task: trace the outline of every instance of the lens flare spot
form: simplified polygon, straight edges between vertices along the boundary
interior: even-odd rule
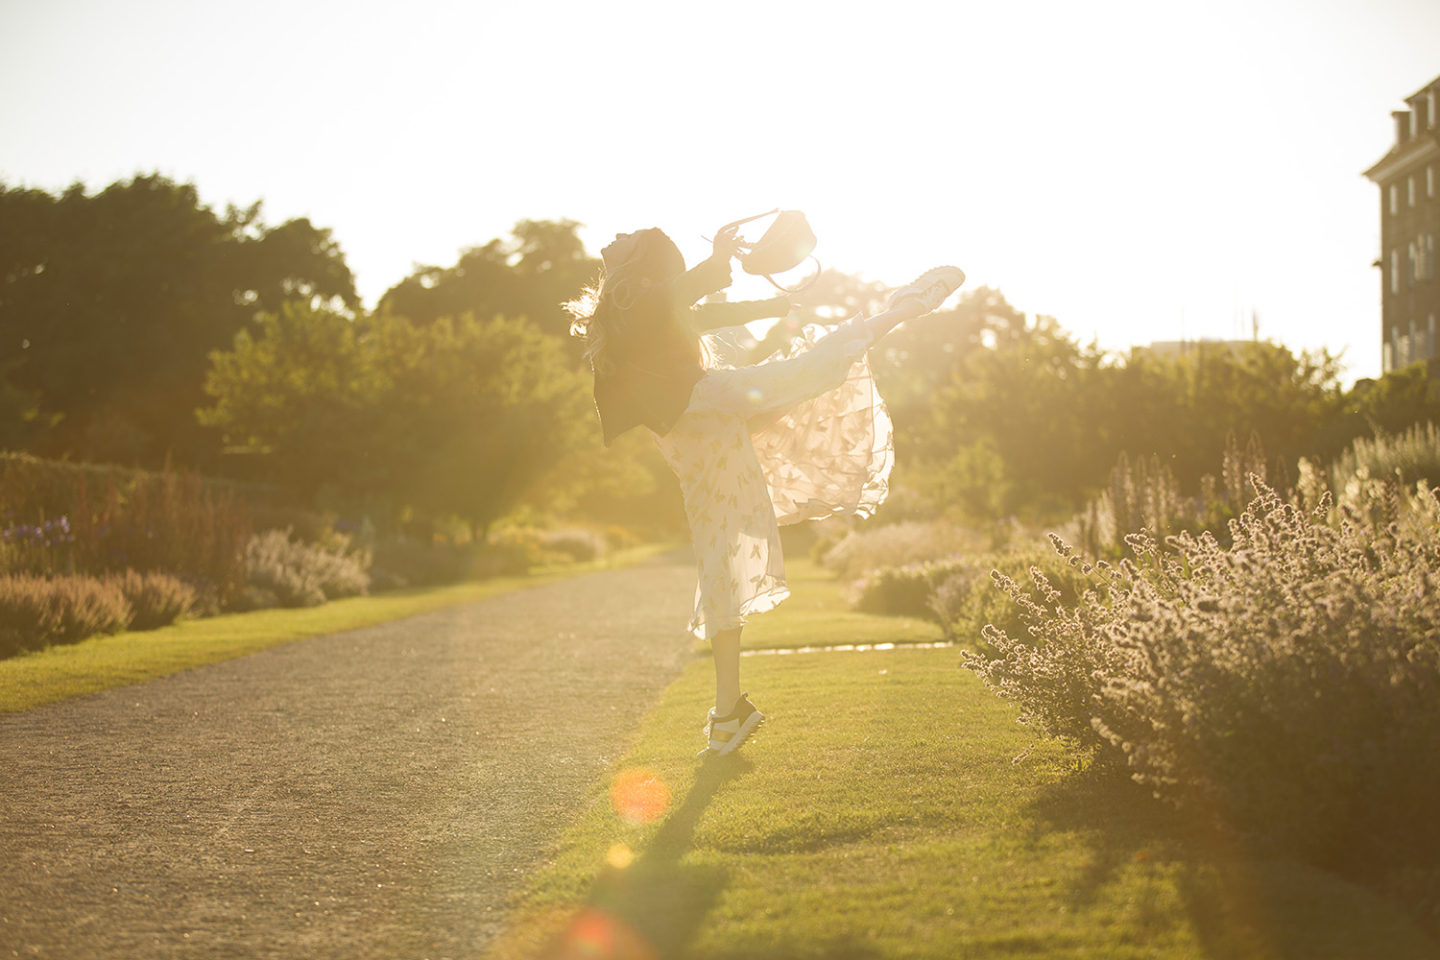
[[[635,858],[634,854],[625,843],[617,843],[610,847],[605,859],[609,866],[618,870],[624,870],[632,864]]]
[[[655,960],[656,953],[649,943],[636,931],[620,919],[602,910],[591,908],[578,915],[563,935],[556,949],[546,955],[561,960]]]
[[[752,387],[747,390],[746,395],[749,403],[753,406],[760,406],[764,398],[764,394],[758,387]]]
[[[633,824],[646,824],[654,822],[665,815],[670,801],[670,791],[668,785],[655,772],[642,768],[630,768],[620,772],[611,783],[610,798],[615,812],[624,820]]]

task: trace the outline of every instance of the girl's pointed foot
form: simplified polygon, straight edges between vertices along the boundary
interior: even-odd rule
[[[928,313],[938,309],[945,299],[964,283],[965,275],[963,271],[953,266],[940,266],[927,271],[910,284],[894,291],[888,301],[888,307],[893,310],[907,302],[913,302],[922,308],[921,313]]]

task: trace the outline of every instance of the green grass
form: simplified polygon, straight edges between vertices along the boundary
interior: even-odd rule
[[[274,609],[195,620],[156,630],[105,636],[0,660],[0,713],[16,712],[77,696],[152,679],[302,639],[388,622],[598,570],[641,562],[670,548],[656,545],[619,552],[601,561],[540,569],[527,576],[501,578],[446,586],[395,591],[375,596],[350,598],[304,609]]]
[[[1440,950],[1398,907],[1340,878],[1294,862],[1258,860],[1206,831],[1180,824],[1127,780],[1082,772],[1056,744],[1039,744],[947,649],[864,653],[815,653],[745,660],[744,683],[772,718],[738,755],[702,765],[693,757],[713,683],[708,663],[693,663],[646,717],[636,744],[615,770],[643,768],[669,791],[668,814],[652,825],[628,825],[612,810],[607,784],[596,785],[595,802],[559,842],[553,859],[516,902],[512,925],[490,951],[495,958],[538,956],[635,956],[713,958],[1106,958],[1434,958]],[[815,616],[803,601],[766,616],[774,620]]]
[[[935,642],[942,638],[938,625],[918,618],[884,616],[855,613],[849,609],[848,586],[810,559],[786,557],[785,564],[787,581],[793,594],[776,611],[757,616],[742,630],[741,639],[743,649],[790,649],[799,647],[888,642],[897,643]],[[708,652],[708,645],[697,642],[697,649]]]

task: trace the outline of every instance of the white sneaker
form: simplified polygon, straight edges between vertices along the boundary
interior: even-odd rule
[[[936,310],[948,296],[960,287],[965,281],[964,271],[952,266],[940,266],[927,271],[910,284],[894,291],[888,301],[888,307],[892,309],[904,301],[914,299],[922,305],[926,313]]]
[[[699,753],[702,758],[729,755],[745,741],[765,718],[748,699],[748,694],[742,693],[729,715],[723,718],[715,716],[714,707],[710,710],[704,730],[709,740],[707,748]]]

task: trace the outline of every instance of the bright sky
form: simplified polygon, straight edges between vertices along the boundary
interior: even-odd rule
[[[897,285],[935,263],[953,262],[1027,312],[1051,314],[1080,336],[1114,349],[1161,339],[1248,336],[1252,310],[1264,335],[1296,348],[1344,349],[1350,377],[1379,374],[1379,194],[1361,174],[1392,145],[1391,111],[1440,72],[1440,4],[1433,0],[1210,0],[1200,2],[829,2],[637,0],[521,2],[254,0],[244,5],[171,0],[0,0],[0,180],[54,190],[80,179],[92,190],[144,171],[192,182],[214,207],[263,200],[268,223],[303,215],[334,230],[369,305],[419,263],[452,265],[461,249],[506,234],[520,218],[578,219],[593,251],[617,232],[661,225],[694,259],[717,224],[776,206],[805,210],[818,235],[824,264]]]

